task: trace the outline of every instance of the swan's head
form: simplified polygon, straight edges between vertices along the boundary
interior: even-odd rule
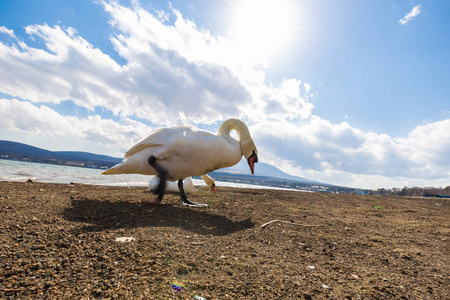
[[[209,186],[213,192],[217,192],[216,191],[215,181],[209,176],[205,174],[206,175],[201,175],[202,180],[203,179],[207,186]]]
[[[245,141],[241,141],[241,144],[242,152],[248,163],[252,174],[254,174],[254,164],[258,162],[257,149],[253,141],[253,140],[250,139]]]

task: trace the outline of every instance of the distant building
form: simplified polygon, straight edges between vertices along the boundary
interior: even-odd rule
[[[318,192],[320,190],[320,186],[311,186],[310,189],[312,191]]]
[[[84,167],[84,163],[76,162],[68,161],[64,164],[71,166]]]

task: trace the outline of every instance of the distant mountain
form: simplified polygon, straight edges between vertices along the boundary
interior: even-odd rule
[[[102,161],[116,164],[122,161],[122,158],[118,158],[104,155],[95,154],[87,152],[69,151],[60,151],[56,152],[53,153],[56,153],[62,157],[73,160],[88,161]]]
[[[3,154],[9,155],[13,154],[24,155],[31,155],[47,157],[51,157],[55,156],[55,153],[42,149],[38,148],[25,144],[9,141],[4,140],[0,140],[0,153]]]
[[[86,152],[70,151],[50,151],[25,144],[11,141],[0,140],[0,155],[7,155],[9,158],[14,159],[24,160],[38,162],[48,163],[67,164],[67,162],[72,162],[81,164],[94,166],[99,168],[103,166],[110,167],[122,161],[122,159],[103,155],[94,154]]]
[[[279,178],[297,181],[311,183],[319,183],[319,182],[296,176],[291,175],[284,172],[272,165],[260,162],[255,164],[255,176],[262,176]],[[251,174],[248,164],[244,158],[238,163],[234,166],[227,168],[220,169],[219,172],[234,174],[247,175]]]

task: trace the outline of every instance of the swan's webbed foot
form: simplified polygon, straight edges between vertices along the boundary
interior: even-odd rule
[[[161,202],[164,196],[166,187],[166,181],[167,171],[156,163],[156,159],[154,156],[150,156],[148,160],[148,163],[158,172],[159,182],[158,186],[154,193],[158,195],[157,200],[159,202]]]
[[[183,200],[182,198],[181,203],[181,205],[185,206],[196,207],[206,207],[209,205],[205,204],[199,203],[188,200],[190,199],[185,199]]]
[[[207,207],[207,204],[203,204],[194,202],[189,200],[184,190],[183,184],[183,180],[179,180],[178,182],[178,186],[180,193],[181,201],[181,205],[185,206],[196,207]]]

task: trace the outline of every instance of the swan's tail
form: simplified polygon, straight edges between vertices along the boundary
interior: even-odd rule
[[[119,165],[116,165],[111,168],[101,173],[101,175],[110,175],[117,174],[121,174],[123,173],[119,171],[117,167]]]
[[[155,175],[157,174],[153,168],[151,168],[149,164],[141,164],[139,160],[135,160],[131,159],[133,160],[125,160],[100,174],[104,175],[125,174],[134,174],[151,175]]]

